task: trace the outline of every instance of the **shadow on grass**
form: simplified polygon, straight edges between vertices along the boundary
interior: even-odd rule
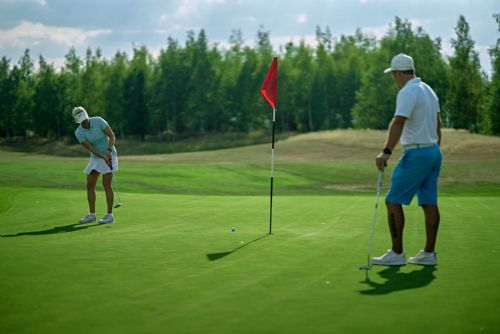
[[[253,243],[270,235],[271,234],[267,234],[257,238],[234,249],[230,251],[217,253],[211,253],[206,255],[208,260],[213,261],[218,260],[227,256],[247,246],[252,243]]]
[[[432,266],[424,266],[420,269],[407,273],[400,272],[400,266],[396,266],[394,267],[389,267],[377,273],[382,278],[387,280],[383,283],[377,283],[370,280],[368,271],[364,272],[366,273],[365,280],[360,282],[369,285],[370,289],[358,291],[364,295],[382,295],[394,292],[419,288],[429,285],[435,278],[434,272],[438,269]]]
[[[96,226],[100,226],[97,224],[91,224],[93,225],[85,224],[76,223],[63,226],[58,226],[45,230],[38,231],[20,232],[13,234],[5,235],[1,235],[1,237],[11,237],[28,236],[43,235],[63,233],[79,231]]]

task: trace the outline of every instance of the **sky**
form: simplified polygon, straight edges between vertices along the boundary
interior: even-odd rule
[[[464,15],[470,26],[470,33],[480,58],[482,69],[491,75],[491,61],[487,50],[496,43],[499,33],[493,14],[500,13],[500,0],[162,0],[0,0],[0,55],[11,59],[11,64],[16,63],[27,47],[35,60],[40,55],[57,66],[61,66],[69,49],[74,46],[80,56],[84,56],[87,48],[100,48],[104,57],[110,58],[118,51],[125,51],[130,55],[134,46],[146,46],[153,55],[157,55],[165,46],[169,36],[184,44],[187,31],[204,29],[211,44],[217,43],[221,48],[228,45],[229,38],[233,29],[240,29],[246,44],[253,47],[260,26],[269,32],[275,50],[289,41],[297,43],[302,39],[314,46],[316,25],[324,30],[328,25],[334,37],[353,34],[358,27],[365,33],[380,38],[385,34],[396,16],[410,21],[414,27],[420,26],[433,38],[441,37],[442,41],[442,51],[445,56],[452,54],[451,39],[455,37],[455,29],[459,15]]]

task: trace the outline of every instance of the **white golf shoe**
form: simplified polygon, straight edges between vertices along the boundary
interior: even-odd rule
[[[401,266],[406,264],[405,254],[404,253],[398,254],[392,251],[393,250],[388,250],[386,253],[379,257],[372,257],[372,259],[371,263],[375,265],[397,266]]]
[[[420,250],[418,254],[414,257],[410,257],[408,262],[412,264],[422,265],[427,266],[432,266],[437,265],[437,260],[436,253],[434,252],[425,252],[424,250]]]
[[[80,219],[79,222],[82,223],[87,223],[96,222],[96,214],[94,213],[88,213],[85,217]]]
[[[107,213],[103,218],[99,220],[99,224],[105,224],[112,223],[114,222],[114,218],[112,214],[111,213]]]

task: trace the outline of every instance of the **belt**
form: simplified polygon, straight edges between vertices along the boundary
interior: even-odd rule
[[[402,145],[404,149],[409,149],[422,148],[426,148],[434,146],[436,144],[432,144],[433,143],[429,144],[414,144]]]

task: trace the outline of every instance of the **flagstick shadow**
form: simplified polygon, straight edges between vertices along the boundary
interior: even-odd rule
[[[271,234],[267,234],[257,238],[234,249],[226,252],[212,253],[206,255],[208,260],[213,261],[218,260],[227,256],[249,245],[270,235]]]

